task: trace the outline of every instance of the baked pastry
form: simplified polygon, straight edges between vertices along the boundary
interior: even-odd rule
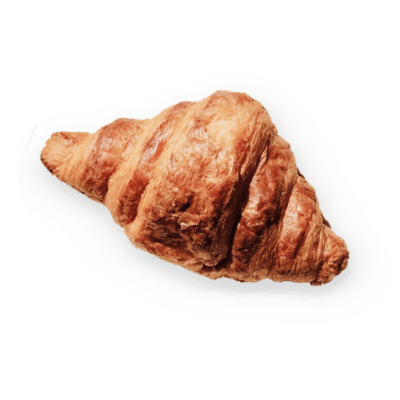
[[[329,282],[347,266],[349,255],[345,242],[334,233],[320,211],[315,191],[299,171],[289,144],[280,137],[265,108],[257,101],[243,93],[218,91],[200,102],[182,102],[168,108],[149,120],[119,119],[91,134],[86,133],[56,132],[48,140],[41,154],[41,161],[53,175],[94,200],[107,206],[115,222],[123,227],[132,244],[165,260],[212,279],[226,277],[241,281],[255,282],[267,278],[277,281],[308,282],[315,286]]]

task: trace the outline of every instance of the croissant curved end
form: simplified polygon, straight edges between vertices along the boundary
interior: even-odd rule
[[[345,241],[334,233],[330,227],[324,225],[325,241],[326,241],[323,261],[322,266],[318,273],[317,278],[313,281],[309,283],[312,285],[317,286],[328,283],[334,279],[338,275],[348,266],[349,254]]]
[[[41,160],[44,166],[52,173],[58,167],[72,154],[74,150],[76,145],[89,135],[89,133],[79,132],[56,132],[47,140],[46,144],[41,153]]]

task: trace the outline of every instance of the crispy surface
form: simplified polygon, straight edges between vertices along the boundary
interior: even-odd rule
[[[244,202],[247,190],[261,154],[265,148],[268,137],[274,133],[270,119],[261,105],[245,95],[237,94],[228,96],[223,92],[218,92],[202,102],[196,103],[188,114],[183,126],[176,130],[176,136],[167,148],[155,170],[138,210],[138,218],[126,228],[127,234],[135,244],[151,250],[156,254],[172,262],[197,266],[214,266],[227,257],[230,249],[234,227]]]
[[[151,120],[120,119],[102,128],[94,134],[58,132],[51,136],[41,154],[42,162],[51,173],[89,197],[106,205],[109,209],[116,223],[120,224],[133,244],[166,260],[213,279],[224,277],[254,282],[267,278],[277,281],[307,282],[318,285],[329,282],[346,267],[349,255],[345,242],[334,233],[320,211],[315,191],[298,171],[290,145],[279,136],[267,112],[262,105],[245,94],[223,91],[218,91],[198,103],[182,102],[165,110]]]
[[[173,132],[175,127],[185,114],[191,102],[183,102],[169,108],[161,113],[146,125],[146,129],[141,129],[141,138],[135,146],[135,150],[132,150],[124,163],[119,168],[112,180],[113,187],[108,194],[106,204],[112,213],[115,221],[123,226],[135,220],[137,213],[137,209],[144,191],[149,183],[152,173],[157,161]]]

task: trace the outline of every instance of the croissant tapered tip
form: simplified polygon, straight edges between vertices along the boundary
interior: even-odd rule
[[[48,139],[44,148],[41,153],[41,160],[43,164],[51,173],[65,161],[73,151],[76,145],[87,136],[89,135],[89,133],[77,132],[56,132]]]
[[[334,233],[331,228],[324,226],[325,234],[325,246],[324,257],[321,269],[320,269],[316,279],[310,284],[316,286],[328,283],[334,279],[338,275],[348,266],[349,254],[345,241]]]

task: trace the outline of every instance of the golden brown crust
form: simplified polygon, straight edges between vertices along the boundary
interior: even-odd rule
[[[286,278],[300,279],[303,281],[308,281],[307,276],[312,273],[311,281],[316,277],[314,272],[318,269],[318,265],[315,261],[317,254],[319,239],[319,231],[322,225],[322,219],[318,212],[315,191],[303,178],[299,176],[293,189],[288,206],[284,215],[282,229],[278,242],[277,253],[274,264],[270,272],[271,279],[278,281],[289,280]],[[309,267],[305,269],[301,262],[305,259]],[[317,221],[318,216],[321,221]]]
[[[105,195],[108,190],[108,180],[116,167],[120,157],[134,131],[136,130],[137,125],[137,121],[133,119],[120,118],[108,125],[100,129],[92,151],[88,160],[82,179],[82,189],[87,196],[99,202],[103,202]]]
[[[188,102],[182,102],[171,108],[164,117],[160,125],[147,137],[143,147],[137,164],[132,176],[121,194],[121,202],[120,200],[121,214],[124,216],[122,221],[124,225],[132,222],[135,218],[137,213],[137,209],[142,195],[150,180],[151,175],[156,163],[173,131],[175,126],[185,113],[186,109],[192,103]]]
[[[286,208],[294,185],[297,179],[296,163],[288,143],[276,135],[268,147],[268,152],[264,155],[259,167],[251,183],[248,201],[244,210],[236,233],[232,252],[233,258],[232,269],[239,280],[245,279],[251,281],[256,281],[268,277],[276,251],[278,236],[281,229]]]
[[[42,152],[41,159],[50,172],[96,201],[103,202],[109,209],[115,221],[122,226],[133,244],[162,258],[213,279],[224,277],[253,282],[268,278],[277,281],[307,282],[318,285],[329,282],[346,267],[349,255],[344,241],[335,235],[320,211],[315,192],[298,170],[289,144],[278,136],[267,112],[260,103],[242,93],[219,91],[198,103],[184,102],[168,108],[150,120],[119,119],[104,127],[94,134],[60,132],[52,135]]]
[[[57,132],[52,135],[52,137],[47,141],[46,145],[41,154],[41,160],[45,167],[52,173],[59,166],[64,163],[67,158],[74,152],[76,145],[89,135],[89,133],[77,132],[72,133],[70,132]]]
[[[325,243],[323,254],[323,260],[317,275],[316,279],[311,282],[311,284],[316,286],[330,282],[333,278],[342,272],[347,266],[349,258],[349,252],[343,239],[337,236],[329,226],[323,225],[323,232]]]
[[[242,94],[232,94],[228,96],[223,92],[218,92],[208,98],[205,103],[197,103],[198,107],[194,109],[179,137],[179,145],[170,147],[166,152],[155,173],[138,209],[138,217],[131,225],[126,227],[126,233],[133,243],[151,250],[157,255],[172,262],[183,264],[192,269],[204,266],[215,266],[228,256],[233,238],[232,234],[244,201],[247,190],[261,154],[265,147],[269,136],[274,134],[273,126],[266,112],[259,103]]]
[[[51,136],[41,154],[41,160],[48,169],[61,180],[98,202],[103,202],[104,197],[108,190],[108,181],[119,161],[121,155],[127,144],[129,139],[134,133],[139,120],[121,118],[102,128],[93,135],[86,133],[58,132]]]

